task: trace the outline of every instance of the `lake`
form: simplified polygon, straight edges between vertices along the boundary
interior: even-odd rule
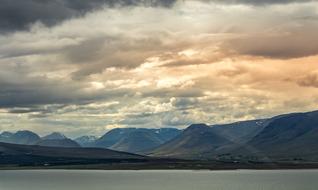
[[[100,171],[90,170],[86,171],[82,170],[31,170],[29,171],[0,171],[0,190],[91,190],[317,190],[318,186],[318,170],[276,170],[268,171],[246,170],[224,171]]]

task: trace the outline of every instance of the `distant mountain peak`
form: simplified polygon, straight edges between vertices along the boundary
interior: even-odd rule
[[[36,133],[26,130],[22,130],[17,132],[10,137],[10,143],[21,144],[25,144],[29,145],[34,144],[38,141],[40,140],[40,138]]]
[[[20,130],[15,133],[16,134],[36,134],[34,132],[27,130]]]
[[[211,127],[203,123],[199,123],[197,124],[193,124],[189,126],[186,130],[186,131],[201,130],[207,130],[211,129]]]
[[[89,141],[93,141],[97,139],[97,137],[95,136],[90,135],[87,135],[79,137],[76,139],[81,139]]]
[[[58,132],[54,132],[48,135],[43,137],[42,139],[47,140],[61,140],[66,139],[68,138],[64,135]]]
[[[8,138],[12,136],[13,134],[13,133],[5,131],[0,134],[1,137]]]
[[[40,137],[35,133],[31,131],[27,130],[22,130],[18,131],[14,134],[12,135],[16,137],[21,137],[25,136],[26,138],[26,136],[38,138]]]
[[[75,139],[73,140],[82,146],[84,147],[88,147],[93,145],[98,138],[94,136],[90,136],[86,135],[87,136],[82,136]]]

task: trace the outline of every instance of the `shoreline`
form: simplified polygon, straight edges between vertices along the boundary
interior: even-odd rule
[[[203,170],[210,171],[219,171],[248,170],[306,170],[311,169],[313,170],[318,169],[318,163],[273,163],[251,164],[243,163],[235,164],[231,163],[221,164],[213,162],[180,162],[178,163],[125,163],[91,164],[67,165],[35,166],[28,165],[30,166],[6,165],[0,165],[0,171],[9,170],[89,170],[112,171],[116,170],[121,171],[138,171],[161,170],[170,170],[203,171]]]

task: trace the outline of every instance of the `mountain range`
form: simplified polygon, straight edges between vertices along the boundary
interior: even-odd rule
[[[195,159],[219,159],[242,160],[260,160],[264,161],[279,160],[288,160],[293,161],[297,160],[318,161],[318,111],[312,112],[286,114],[267,119],[239,122],[231,124],[208,126],[204,124],[196,124],[192,125],[185,130],[177,137],[171,141],[166,143],[159,147],[147,152],[148,155],[158,157],[169,157]]]
[[[101,137],[97,138],[93,136],[84,136],[72,140],[59,133],[53,133],[42,138],[30,131],[19,131],[15,133],[3,132],[0,136],[0,141],[5,143],[18,144],[25,146],[40,147],[66,147],[75,149],[81,147],[97,148],[112,151],[118,151],[142,154],[152,157],[165,158],[171,158],[197,160],[216,160],[227,161],[227,160],[244,161],[318,161],[318,110],[313,112],[285,114],[266,119],[252,120],[219,125],[193,124],[184,130],[171,128],[153,129],[127,128],[120,128],[111,130]]]
[[[40,136],[35,133],[30,131],[25,130],[23,131],[19,131],[15,133],[5,132],[1,133],[0,136],[0,142],[15,144],[28,145],[37,145],[41,146],[58,147],[80,147],[80,145],[76,142],[64,136],[63,134],[56,132],[50,134],[41,138]]]
[[[190,126],[185,130],[179,136],[157,148],[152,150],[148,152],[149,155],[154,156],[165,157],[188,158],[202,159],[209,158],[211,155],[223,152],[226,150],[232,149],[231,150],[244,145],[247,141],[255,136],[264,129],[268,122],[267,120],[254,120],[250,121],[246,121],[229,124],[221,125],[209,126],[205,124],[194,124]]]
[[[313,112],[301,113],[288,114],[283,116],[277,117],[271,122],[259,133],[239,149],[235,150],[232,154],[237,155],[242,154],[247,155],[251,155],[259,157],[263,157],[264,159],[275,160],[279,159],[286,160],[290,159],[299,160],[318,160],[318,110]]]
[[[35,144],[39,141],[41,140],[40,136],[35,133],[34,133],[30,131],[25,130],[23,131],[19,131],[15,133],[5,132],[4,131],[1,135],[0,133],[0,141],[3,142],[17,144],[31,145]]]
[[[51,147],[88,147],[105,148],[120,151],[135,153],[139,153],[143,151],[155,148],[170,140],[179,134],[182,131],[177,129],[172,128],[152,129],[126,128],[121,129],[115,129],[111,130],[104,135],[100,138],[93,136],[84,136],[76,138],[73,140],[68,138],[64,135],[60,133],[56,132],[50,134],[41,138],[40,136],[30,131],[19,131],[15,133],[3,132],[0,136],[0,142],[16,144],[31,145],[35,145]]]

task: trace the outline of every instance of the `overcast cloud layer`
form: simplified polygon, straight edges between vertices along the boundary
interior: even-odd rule
[[[49,1],[27,0],[23,1],[11,0],[0,0],[0,91],[0,130],[10,130],[29,129],[44,134],[54,131],[61,131],[72,137],[82,134],[100,135],[115,127],[177,127],[182,128],[192,123],[204,122],[210,124],[231,122],[240,120],[269,117],[277,114],[298,111],[307,111],[317,109],[318,98],[318,1],[270,1],[235,0],[183,1],[162,0],[152,1],[123,1],[99,0],[87,1],[55,0]]]

